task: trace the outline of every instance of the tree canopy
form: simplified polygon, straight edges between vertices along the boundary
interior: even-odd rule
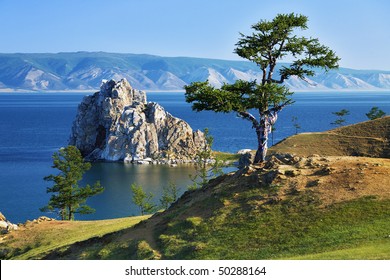
[[[276,121],[279,113],[284,107],[293,103],[291,98],[292,92],[283,85],[284,81],[293,76],[306,81],[306,77],[316,75],[314,70],[320,68],[326,70],[337,68],[339,59],[333,51],[327,47],[320,44],[318,39],[297,36],[294,32],[307,29],[307,16],[292,14],[280,14],[270,21],[264,20],[252,25],[253,32],[250,36],[239,33],[241,37],[237,43],[235,51],[239,56],[257,64],[261,71],[261,79],[252,81],[237,80],[234,84],[225,84],[220,88],[215,88],[207,81],[194,82],[185,87],[186,101],[192,103],[193,110],[198,111],[208,110],[218,112],[235,112],[242,118],[250,121],[257,134],[258,147],[254,162],[264,162],[267,150],[268,135]],[[281,65],[276,75],[277,64],[285,57],[292,58],[292,63]],[[260,118],[256,118],[251,109],[257,110]]]
[[[368,113],[366,113],[367,119],[368,117],[371,121],[372,120],[384,117],[387,114],[384,111],[375,106],[376,107],[372,107]]]

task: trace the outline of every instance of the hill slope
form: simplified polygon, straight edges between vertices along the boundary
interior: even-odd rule
[[[343,127],[320,133],[304,133],[292,136],[278,143],[270,149],[270,153],[293,153],[302,156],[308,156],[313,154],[317,154],[325,156],[360,156],[375,157],[390,158],[390,115],[386,117]]]
[[[390,160],[352,157],[312,157],[306,158],[278,156],[272,159],[264,168],[252,167],[224,176],[212,181],[203,189],[185,193],[169,210],[158,214],[134,227],[93,240],[74,244],[68,247],[53,251],[44,258],[53,259],[94,259],[98,258],[111,259],[267,259],[304,258],[311,255],[318,259],[332,252],[338,252],[344,258],[354,258],[353,254],[344,253],[357,247],[368,248],[363,257],[360,253],[359,258],[369,259],[390,258],[390,250],[385,253],[377,248],[390,248],[390,240],[387,235],[390,230],[390,176]]]
[[[134,88],[149,90],[183,90],[184,85],[194,81],[204,81],[208,79],[214,86],[221,86],[224,82],[231,83],[238,79],[252,80],[261,78],[261,73],[256,65],[247,61],[233,61],[213,59],[180,57],[165,57],[141,54],[127,54],[96,52],[74,52],[76,53],[38,54],[19,53],[15,54],[0,54],[0,89],[47,90],[95,90],[99,88],[102,79],[117,79],[126,78]],[[342,89],[367,90],[390,89],[390,71],[373,71],[341,68],[336,71],[331,71],[326,74],[319,70],[316,76],[309,79],[307,83],[292,76],[285,84],[293,90],[315,90]],[[284,66],[282,62],[278,67]],[[274,72],[278,74],[278,69]]]

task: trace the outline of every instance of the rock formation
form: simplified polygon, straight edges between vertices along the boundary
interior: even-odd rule
[[[146,103],[146,92],[133,89],[125,78],[120,81],[103,81],[99,92],[85,97],[79,106],[77,115],[73,125],[69,144],[76,146],[87,160],[126,161],[124,162],[147,163],[192,162],[197,151],[205,147],[206,143],[203,133],[199,131],[193,131],[188,123],[178,118],[174,117],[158,104],[153,102]]]

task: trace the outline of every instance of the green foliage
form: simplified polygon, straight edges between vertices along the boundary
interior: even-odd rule
[[[338,117],[335,121],[330,124],[338,126],[342,126],[344,125],[346,121],[345,116],[350,115],[349,110],[343,109],[341,110],[336,112],[332,112],[332,114],[336,115]]]
[[[386,114],[386,113],[377,107],[372,107],[371,110],[365,115],[369,118],[368,119],[372,120],[384,117]]]
[[[254,62],[263,70],[269,68],[273,71],[276,60],[282,59],[288,55],[292,55],[295,59],[289,67],[283,67],[280,71],[280,75],[282,79],[286,79],[293,75],[295,75],[302,79],[306,76],[313,76],[314,72],[311,68],[319,67],[327,70],[337,68],[339,59],[332,50],[325,46],[320,44],[318,39],[299,37],[293,34],[295,30],[304,30],[308,28],[307,25],[308,17],[291,13],[289,14],[279,14],[271,21],[263,20],[251,26],[256,31],[251,35],[247,36],[242,33],[235,52],[240,56]]]
[[[52,168],[56,168],[61,172],[57,175],[50,175],[45,177],[44,180],[54,182],[54,186],[46,188],[48,193],[54,193],[51,197],[47,206],[41,208],[41,211],[57,211],[62,220],[74,220],[74,214],[89,214],[94,212],[94,209],[85,204],[87,199],[92,196],[103,192],[104,188],[100,186],[100,182],[96,182],[93,186],[87,185],[84,187],[79,187],[78,183],[82,178],[83,174],[90,169],[91,164],[84,161],[80,152],[75,146],[69,146],[61,149],[53,154],[53,164]]]
[[[139,208],[142,216],[148,213],[152,213],[152,212],[156,211],[156,205],[152,204],[152,200],[154,196],[152,193],[146,194],[142,187],[143,186],[138,185],[135,183],[133,183],[130,188],[131,188],[132,194],[132,200]]]
[[[195,170],[195,175],[190,175],[190,179],[193,183],[187,189],[192,190],[203,187],[207,184],[209,180],[223,174],[222,169],[222,161],[216,157],[212,162],[213,153],[212,152],[213,137],[209,134],[209,130],[205,127],[204,133],[207,145],[206,145],[196,153]]]
[[[164,209],[168,209],[171,204],[175,202],[178,198],[178,192],[179,190],[176,184],[170,182],[168,186],[164,186],[163,188],[163,192],[162,196],[160,200],[161,205]]]
[[[255,159],[256,163],[265,160],[268,142],[268,136],[277,119],[277,115],[284,107],[293,103],[291,98],[292,92],[282,85],[284,81],[294,75],[305,81],[305,77],[314,75],[314,68],[321,68],[327,71],[338,67],[339,59],[332,50],[325,46],[320,44],[318,39],[299,37],[293,33],[297,31],[307,29],[307,16],[291,14],[279,14],[271,21],[263,20],[251,26],[254,31],[251,36],[242,34],[236,46],[235,52],[240,56],[257,64],[262,71],[262,79],[258,81],[248,81],[238,80],[233,84],[225,84],[219,89],[214,88],[208,81],[202,82],[194,82],[185,87],[186,102],[192,103],[192,109],[196,111],[207,110],[226,113],[232,111],[237,113],[242,118],[250,121],[257,134],[258,148]],[[288,66],[283,66],[279,71],[279,76],[275,79],[274,74],[277,63],[287,56],[293,56],[293,62]],[[259,114],[258,119],[248,111],[255,108]]]
[[[224,84],[219,90],[213,87],[207,82],[195,82],[185,87],[186,93],[185,92],[186,101],[193,104],[192,109],[199,112],[205,110],[227,113],[233,111],[238,113],[240,117],[245,118],[246,111],[252,109],[258,109],[263,113],[268,110],[270,105],[277,109],[279,104],[291,104],[294,102],[288,97],[293,94],[286,87],[276,84],[271,83],[261,84],[256,84],[256,80],[251,82],[241,80],[237,80],[234,84]]]

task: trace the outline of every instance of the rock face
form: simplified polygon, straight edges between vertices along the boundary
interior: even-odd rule
[[[78,112],[72,128],[69,144],[76,146],[87,160],[97,160],[118,161],[146,163],[175,161],[180,162],[189,162],[193,160],[197,151],[205,147],[206,143],[203,133],[199,131],[193,131],[188,123],[178,118],[174,117],[158,104],[153,102],[146,103],[146,92],[133,89],[127,81],[125,78],[118,82],[112,81],[103,81],[100,91],[90,96],[86,96],[78,108]]]

